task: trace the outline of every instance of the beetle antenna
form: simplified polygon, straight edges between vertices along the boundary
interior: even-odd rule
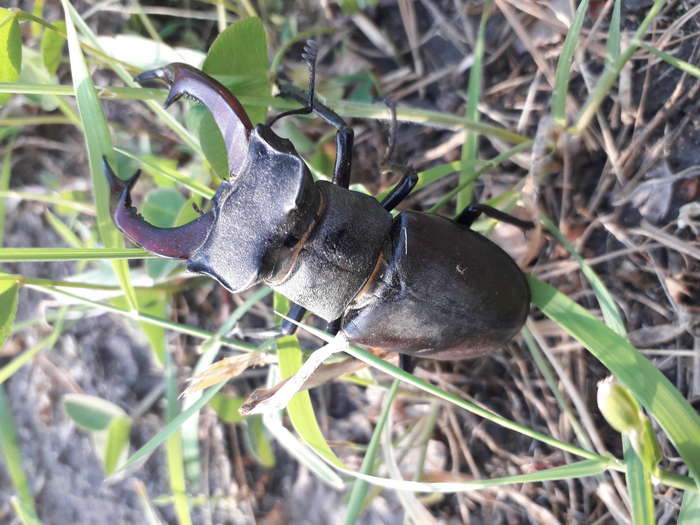
[[[307,40],[302,53],[302,57],[309,68],[309,93],[307,105],[302,108],[284,112],[274,117],[268,121],[267,126],[270,127],[278,120],[286,116],[308,114],[313,112],[315,103],[315,89],[316,63],[318,52],[318,44],[313,40]]]

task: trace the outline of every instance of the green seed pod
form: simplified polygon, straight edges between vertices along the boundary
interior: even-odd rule
[[[616,430],[621,433],[627,434],[640,431],[643,423],[642,419],[643,417],[639,405],[627,389],[617,383],[611,377],[598,383],[597,401],[599,409],[609,424]]]

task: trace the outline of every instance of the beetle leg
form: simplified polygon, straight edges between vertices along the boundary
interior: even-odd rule
[[[472,224],[482,213],[490,217],[506,223],[512,224],[526,230],[534,228],[534,223],[530,221],[522,220],[485,204],[473,204],[466,207],[457,217],[455,221],[470,228]]]
[[[388,211],[392,210],[402,201],[408,196],[418,181],[418,176],[414,168],[410,167],[403,167],[404,174],[399,182],[385,198],[381,202],[382,206]]]
[[[140,84],[154,80],[158,80],[167,84],[170,88],[168,95],[164,104],[166,108],[183,96],[195,99],[205,106],[211,113],[222,134],[228,154],[229,173],[238,173],[247,155],[248,145],[248,138],[253,126],[248,116],[239,101],[229,90],[216,80],[208,75],[186,64],[180,63],[173,63],[164,67],[144,72],[134,78]]]
[[[315,104],[315,88],[316,62],[318,50],[317,43],[313,40],[307,40],[303,49],[302,57],[309,68],[309,81],[308,98],[300,103],[305,103],[305,106],[301,108],[287,111],[279,114],[270,119],[266,124],[269,128],[278,120],[287,116],[309,114],[313,112]]]
[[[415,368],[415,360],[412,355],[400,353],[399,356],[399,367],[406,372],[412,374]]]
[[[309,91],[308,96],[292,86],[281,86],[279,96],[299,102],[305,106],[299,109],[288,111],[276,116],[267,123],[271,125],[282,117],[291,115],[300,114],[316,113],[321,119],[338,130],[336,136],[336,158],[333,177],[333,183],[347,189],[350,181],[353,142],[354,138],[354,131],[339,115],[326,106],[316,101],[315,96],[315,73],[317,53],[317,46],[314,40],[308,40],[305,46],[303,56],[310,68],[310,76]]]

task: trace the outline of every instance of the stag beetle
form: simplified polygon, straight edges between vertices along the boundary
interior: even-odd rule
[[[505,344],[522,326],[529,311],[530,293],[524,274],[510,256],[490,240],[470,229],[470,225],[482,213],[529,229],[532,225],[485,205],[470,205],[455,219],[406,210],[393,217],[389,212],[407,196],[418,180],[414,171],[407,170],[399,183],[382,202],[349,188],[353,132],[340,116],[314,99],[316,46],[308,43],[304,53],[311,70],[308,96],[291,88],[281,94],[306,105],[302,108],[282,113],[271,121],[254,127],[237,98],[215,79],[188,65],[176,63],[140,74],[134,79],[140,83],[157,80],[169,85],[165,108],[183,96],[199,101],[211,112],[225,140],[231,177],[219,185],[210,210],[188,224],[173,228],[158,228],[145,221],[131,205],[130,192],[140,172],[127,181],[118,180],[105,160],[103,168],[111,186],[113,222],[134,243],[162,257],[186,259],[188,270],[211,276],[233,293],[263,282],[295,302],[289,317],[299,321],[307,309],[328,322],[330,332],[342,331],[349,341],[414,356],[446,360],[473,357]],[[336,129],[337,153],[332,182],[316,181],[290,141],[276,135],[270,124],[284,116],[313,112]],[[296,325],[286,322],[281,331],[292,334]]]

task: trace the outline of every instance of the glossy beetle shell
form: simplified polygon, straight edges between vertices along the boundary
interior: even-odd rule
[[[493,242],[472,230],[443,217],[408,211],[400,214],[395,219],[381,269],[344,315],[341,328],[351,341],[390,350],[438,359],[460,359],[481,354],[501,346],[520,330],[528,314],[530,299],[529,289],[524,275],[512,258]]]

